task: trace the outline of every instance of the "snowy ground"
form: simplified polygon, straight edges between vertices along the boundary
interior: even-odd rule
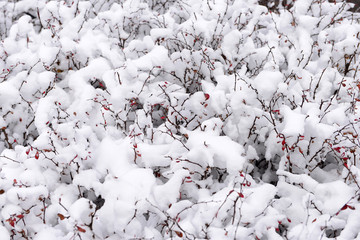
[[[0,218],[0,239],[67,239],[262,239],[337,239],[345,240],[360,239],[360,140],[360,76],[359,72],[360,44],[360,15],[349,10],[353,5],[340,1],[290,0],[278,5],[250,0],[95,0],[86,1],[20,0],[0,2]]]

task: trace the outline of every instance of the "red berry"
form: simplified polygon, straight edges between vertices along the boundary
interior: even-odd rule
[[[204,93],[205,99],[206,100],[208,100],[210,97],[211,96],[207,93]]]

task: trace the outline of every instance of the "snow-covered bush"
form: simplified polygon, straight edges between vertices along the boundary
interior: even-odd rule
[[[286,0],[273,2],[250,0],[93,0],[87,1],[22,0],[0,2],[0,203],[0,239],[294,239],[359,239],[360,143],[360,93],[359,66],[360,48],[360,14],[350,11],[352,4],[339,1]]]

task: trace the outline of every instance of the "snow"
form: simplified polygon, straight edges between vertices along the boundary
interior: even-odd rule
[[[264,70],[258,74],[254,80],[254,86],[257,90],[261,97],[265,98],[266,99],[270,99],[275,92],[276,92],[278,84],[283,80],[283,76],[280,72]]]
[[[4,226],[0,226],[0,235],[1,239],[8,240],[10,240],[10,235],[8,231]]]
[[[7,109],[8,107],[9,106],[16,103],[16,102],[20,101],[19,93],[18,91],[12,83],[8,82],[1,82],[0,85],[0,101],[4,104],[4,108]]]
[[[301,111],[300,109],[296,109],[292,110],[287,106],[283,106],[280,110],[280,111],[284,117],[284,129],[282,130],[282,134],[295,136],[304,134],[305,121],[306,115],[300,113]]]
[[[62,235],[62,234],[61,230],[59,230],[52,228],[47,228],[40,231],[40,232],[35,235],[34,240],[55,239],[53,238],[60,239],[61,239]]]
[[[109,138],[105,138],[98,147],[96,160],[95,167],[99,172],[106,172],[108,171],[115,176],[121,176],[129,171],[135,167],[135,164],[131,163],[131,158],[133,158],[133,152],[127,147],[131,144],[128,139],[120,140],[116,142]]]
[[[136,66],[140,69],[144,70],[148,70],[152,69],[153,66],[157,67],[158,66],[166,66],[168,61],[168,53],[166,49],[162,46],[155,46],[149,53],[142,57],[141,57],[134,61],[135,66]]]
[[[342,2],[305,0],[267,3],[252,0],[236,1],[177,1],[109,0],[89,1],[19,0],[0,3],[0,218],[0,239],[263,239],[335,239],[350,240],[359,238],[359,209],[358,196],[360,176],[359,111],[359,35],[358,13],[349,11],[349,6]]]

